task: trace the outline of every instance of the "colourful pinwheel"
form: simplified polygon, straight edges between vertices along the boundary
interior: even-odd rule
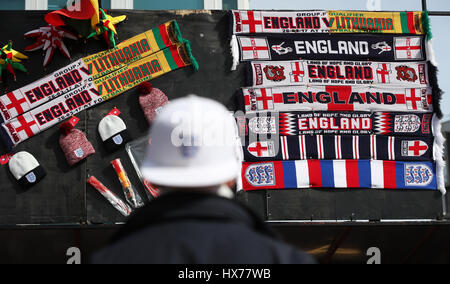
[[[37,38],[35,43],[25,48],[26,51],[35,51],[41,49],[45,52],[45,56],[43,64],[45,68],[50,62],[53,57],[55,50],[59,49],[62,54],[69,59],[71,59],[70,54],[66,46],[63,41],[63,38],[69,38],[67,39],[77,40],[77,36],[74,34],[60,27],[55,27],[51,25],[46,26],[48,27],[42,27],[36,30],[31,31],[25,34],[25,38]]]
[[[115,25],[123,21],[127,18],[126,16],[112,17],[106,14],[104,10],[100,8],[99,10],[100,14],[100,18],[95,26],[95,30],[87,37],[88,39],[92,37],[103,35],[103,36],[109,47],[116,47],[115,37],[117,33]]]
[[[28,60],[28,57],[25,55],[12,49],[12,41],[9,42],[9,43],[0,50],[0,81],[2,81],[3,74],[3,70],[6,70],[13,75],[14,79],[15,82],[16,80],[16,75],[15,70],[18,70],[23,72],[27,72],[27,69],[21,64],[22,60]]]

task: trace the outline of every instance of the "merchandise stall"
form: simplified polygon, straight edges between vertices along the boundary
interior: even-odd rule
[[[139,102],[140,90],[132,87],[119,96],[77,113],[78,122],[76,129],[81,130],[96,152],[74,166],[69,165],[60,145],[61,132],[56,125],[15,146],[13,153],[24,151],[31,153],[47,172],[46,178],[28,189],[22,189],[6,164],[0,167],[0,227],[39,225],[84,227],[120,224],[127,220],[103,196],[86,182],[89,177],[94,176],[124,201],[122,185],[110,161],[120,159],[131,183],[145,202],[151,202],[152,198],[142,183],[136,171],[136,162],[131,157],[137,142],[145,141],[149,126]],[[272,34],[265,38],[271,48],[268,58],[252,49],[249,55],[245,44],[259,44],[246,36],[244,31],[235,33],[234,42],[230,32],[230,11],[111,11],[112,16],[127,15],[127,20],[117,25],[118,40],[117,44],[175,19],[183,38],[190,41],[190,47],[199,67],[197,71],[191,65],[160,76],[150,81],[154,88],[158,88],[171,100],[191,94],[212,98],[226,105],[230,111],[243,110],[249,115],[259,116],[257,109],[249,108],[245,96],[257,87],[258,73],[252,87],[247,63],[239,61],[256,55],[258,64],[270,66],[272,61],[296,61],[299,57],[289,57],[293,50],[286,49],[290,39],[295,40],[294,35]],[[243,172],[244,187],[251,190],[237,192],[237,198],[252,208],[263,218],[274,225],[320,224],[325,226],[338,223],[353,224],[376,224],[399,221],[405,224],[420,221],[424,224],[445,224],[447,212],[445,196],[438,189],[438,180],[433,181],[433,190],[398,188],[338,188],[339,176],[329,178],[334,179],[332,187],[324,179],[321,186],[315,184],[314,188],[305,188],[298,181],[295,187],[288,178],[289,174],[301,170],[289,168],[284,164],[284,186],[274,183],[257,190]],[[106,50],[108,46],[104,40],[78,40],[64,39],[71,59],[67,59],[62,52],[55,52],[50,62],[44,68],[42,51],[22,52],[34,41],[23,37],[28,32],[47,25],[44,19],[48,12],[14,12],[0,11],[1,44],[6,44],[11,40],[15,50],[25,53],[30,59],[22,62],[28,72],[17,72],[15,81],[5,70],[2,93],[7,93],[33,83],[81,58]],[[112,152],[107,150],[102,136],[98,130],[99,122],[116,108],[121,112],[119,116],[126,125],[131,144]],[[383,42],[392,49],[392,34],[367,35],[361,34],[362,39],[369,39],[371,47]],[[280,93],[295,93],[299,86],[287,87],[280,78],[273,80],[279,85],[269,87],[284,89]],[[310,100],[315,114],[330,112],[333,108],[320,109],[321,98]],[[293,113],[305,110],[291,108],[289,103],[281,104],[274,102],[278,110]],[[391,60],[392,69],[404,65],[387,56],[380,56],[378,61]],[[358,35],[347,36],[343,33],[332,37],[334,41],[340,38],[349,41]],[[246,163],[265,163],[258,154]],[[380,55],[386,46],[379,45],[380,52],[371,48],[370,54]],[[330,34],[324,33],[320,39],[330,45]],[[308,86],[315,93],[328,92],[317,87]],[[400,82],[390,93],[394,93],[405,86]],[[307,48],[319,49],[306,45],[297,46],[299,52]],[[368,98],[354,98],[354,105],[364,101]],[[375,111],[391,112],[389,105]],[[401,106],[394,105],[393,112],[403,112]],[[239,21],[249,22],[253,17],[248,15]],[[321,61],[321,56],[301,59]],[[289,159],[281,156],[279,163],[286,163]],[[2,146],[1,155],[11,153]],[[363,56],[352,61],[369,61]],[[363,86],[358,86],[360,93],[367,93]],[[428,55],[424,54],[419,61],[425,61]],[[323,102],[333,98],[322,96]],[[248,30],[252,34],[264,31]],[[247,158],[252,155],[247,147]],[[420,48],[427,49],[425,41]],[[367,81],[378,79],[368,76]],[[352,56],[341,59],[351,61]],[[357,52],[364,53],[364,46]],[[271,74],[275,76],[277,71],[273,69]],[[350,112],[351,109],[335,109]],[[303,155],[290,151],[291,155]],[[338,60],[332,57],[323,60]],[[256,92],[257,97],[265,96]],[[311,159],[318,160],[324,155]],[[294,65],[291,73],[297,70]],[[276,14],[270,16],[273,21]],[[373,70],[379,67],[377,62]],[[303,153],[309,157],[312,153]],[[319,167],[317,171],[326,171]],[[428,162],[435,161],[430,157]]]

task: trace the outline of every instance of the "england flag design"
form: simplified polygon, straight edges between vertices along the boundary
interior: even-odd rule
[[[264,38],[242,37],[238,37],[238,40],[241,47],[242,52],[242,56],[241,61],[253,60],[270,60],[271,56],[268,43],[266,39]]]
[[[6,95],[0,97],[0,109],[1,111],[0,122],[3,118],[3,121],[8,121],[10,118],[15,117],[29,110],[30,109],[30,105],[28,101],[22,94],[19,90],[7,93]]]
[[[395,58],[398,60],[410,60],[419,61],[424,59],[422,52],[422,37],[398,37],[394,39]]]

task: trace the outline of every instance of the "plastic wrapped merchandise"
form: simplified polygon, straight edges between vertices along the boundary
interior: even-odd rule
[[[113,206],[116,209],[124,216],[127,217],[132,213],[132,209],[123,201],[118,197],[110,190],[105,186],[96,178],[92,175],[87,181],[87,183],[91,185],[93,187],[105,197]]]
[[[125,170],[122,164],[120,159],[117,159],[111,162],[111,163],[114,169],[117,174],[121,184],[124,191],[125,196],[128,203],[132,205],[133,208],[139,208],[144,206],[144,203],[141,197],[131,184],[131,183]]]
[[[145,156],[147,147],[151,142],[148,136],[146,136],[131,142],[126,145],[126,150],[136,172],[146,191],[145,191],[150,201],[160,196],[160,190],[153,186],[148,181],[144,179],[141,173],[140,167],[141,167],[143,161],[142,161]]]

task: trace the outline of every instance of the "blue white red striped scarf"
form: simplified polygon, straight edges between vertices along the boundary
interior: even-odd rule
[[[437,190],[439,185],[442,181],[438,180],[435,163],[427,162],[405,162],[369,160],[302,160],[300,161],[280,161],[253,163],[243,163],[242,174],[242,184],[244,190],[276,189],[289,188],[359,188],[394,189]]]

